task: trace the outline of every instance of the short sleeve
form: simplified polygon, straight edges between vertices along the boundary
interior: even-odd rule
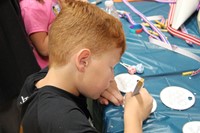
[[[49,10],[45,4],[43,5],[38,2],[35,0],[36,2],[34,3],[30,3],[32,4],[28,3],[31,5],[26,4],[25,6],[22,2],[23,2],[23,1],[20,3],[21,11],[25,27],[27,34],[30,35],[31,33],[43,31],[46,32],[48,32],[49,15],[49,11],[47,10]]]

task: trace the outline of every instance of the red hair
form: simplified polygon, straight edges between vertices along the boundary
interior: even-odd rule
[[[69,59],[73,52],[82,48],[86,48],[90,49],[91,53],[94,55],[100,55],[104,52],[110,50],[114,48],[121,48],[122,50],[121,55],[125,50],[125,37],[122,26],[121,22],[119,20],[108,14],[101,9],[95,5],[90,4],[85,2],[75,1],[71,1],[67,0],[62,6],[62,10],[61,11],[53,23],[49,32],[49,64],[51,65],[53,62],[57,64],[62,64],[66,62],[66,59]]]

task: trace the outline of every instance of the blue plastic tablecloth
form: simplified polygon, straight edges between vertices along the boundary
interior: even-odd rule
[[[148,119],[144,122],[143,129],[144,133],[180,133],[182,132],[182,128],[185,123],[192,121],[200,121],[200,88],[199,84],[200,79],[200,75],[191,78],[186,76],[174,75],[170,75],[166,76],[162,76],[152,77],[145,78],[145,88],[148,88],[148,90],[152,96],[153,96],[157,103],[157,108],[155,112],[150,115]],[[161,102],[160,95],[161,90],[169,86],[177,86],[190,90],[195,96],[195,104],[190,108],[186,110],[181,111],[177,110],[172,110],[171,108],[167,107]],[[118,107],[111,104],[110,105],[105,107],[104,109],[103,120],[103,132],[112,133],[123,133],[124,126],[123,121],[123,108],[122,106]]]
[[[123,24],[124,29],[126,36],[127,49],[122,58],[122,61],[126,63],[131,65],[135,65],[139,63],[143,64],[145,68],[144,74],[140,75],[143,76],[151,76],[167,74],[174,73],[179,73],[185,71],[198,69],[200,67],[200,63],[190,58],[165,49],[155,45],[149,42],[147,34],[144,32],[141,34],[135,34],[130,32],[130,24],[127,20],[123,19],[119,19]],[[131,4],[142,13],[147,16],[151,16],[162,15],[166,20],[168,16],[169,6],[168,4],[165,4],[153,2],[132,2]],[[200,56],[200,46],[194,45],[190,46],[183,40],[179,38],[175,37],[168,33],[164,33],[168,39],[170,43],[178,46]],[[189,33],[194,35],[195,36],[200,37],[200,35],[198,29],[196,17],[197,16],[197,12],[184,23]],[[116,8],[120,10],[124,10],[131,13],[131,15],[133,19],[136,23],[140,23],[142,22],[140,17],[139,17],[133,12],[123,3],[116,3]],[[120,71],[116,70],[116,74],[120,73],[118,72]]]
[[[195,70],[200,68],[200,63],[192,59],[187,57],[162,48],[150,43],[147,34],[144,32],[140,34],[134,34],[129,31],[130,23],[124,19],[120,19],[123,25],[126,36],[127,49],[121,59],[124,62],[131,65],[135,65],[139,63],[143,64],[145,68],[144,73],[139,75],[145,79],[145,87],[155,99],[157,102],[158,106],[155,112],[151,114],[149,118],[144,122],[143,129],[144,133],[177,133],[182,132],[182,128],[185,123],[195,120],[200,121],[200,75],[195,76],[190,78],[189,76],[182,76],[181,73],[185,71]],[[167,107],[161,102],[160,97],[160,93],[164,88],[169,86],[177,86],[182,87],[190,91],[195,94],[196,101],[194,105],[190,108],[186,110],[182,111],[173,110]],[[123,132],[123,108],[115,106],[111,104],[102,109],[103,115],[103,119],[102,123],[103,127],[103,132],[112,133],[119,133]],[[131,4],[137,9],[145,15],[150,16],[161,15],[167,19],[169,8],[168,4],[153,2],[132,2]],[[194,53],[200,56],[200,46],[194,45],[190,46],[183,40],[179,38],[173,36],[168,33],[164,33],[170,42],[170,43],[178,46]],[[189,33],[195,36],[200,37],[197,25],[197,19],[196,21],[197,12],[195,12],[185,23],[186,28]],[[115,7],[119,10],[124,10],[131,13],[131,16],[135,22],[140,23],[142,22],[140,17],[139,17],[134,13],[123,3],[115,3]],[[115,68],[115,75],[122,73],[127,73],[127,70],[122,66],[118,64]],[[103,7],[103,3],[98,6]]]

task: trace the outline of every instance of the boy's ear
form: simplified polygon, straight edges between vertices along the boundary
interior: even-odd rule
[[[88,49],[83,49],[79,51],[76,58],[76,65],[78,70],[82,72],[84,72],[86,67],[88,66],[91,56],[91,51]]]

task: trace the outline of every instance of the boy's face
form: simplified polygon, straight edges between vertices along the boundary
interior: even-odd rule
[[[91,58],[86,69],[85,68],[84,76],[82,79],[80,88],[78,88],[79,92],[87,97],[89,97],[93,99],[95,99],[99,98],[102,93],[110,86],[111,81],[115,80],[114,79],[114,67],[119,61],[121,57],[121,48],[114,48],[114,49],[104,53],[100,56],[96,57],[91,56]]]

